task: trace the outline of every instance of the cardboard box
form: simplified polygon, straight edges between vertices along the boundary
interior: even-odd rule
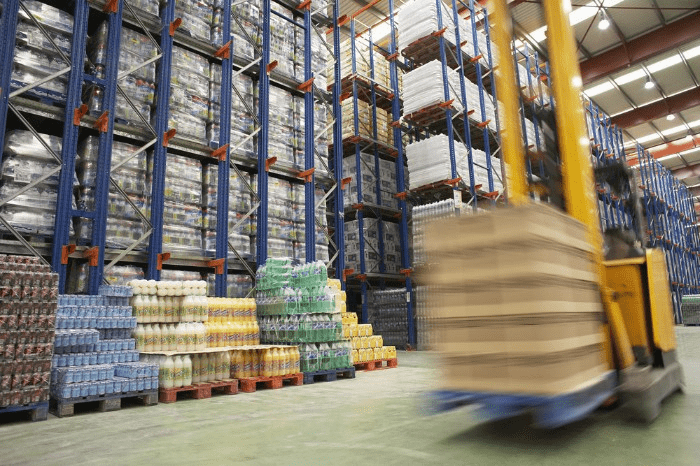
[[[518,393],[550,395],[573,391],[596,380],[605,373],[607,369],[603,360],[601,345],[592,345],[564,351],[527,356],[511,356],[502,354],[490,355],[451,355],[443,358],[443,376],[441,385],[443,389],[473,391],[496,393]]]
[[[603,336],[601,330],[602,314],[593,312],[577,314],[547,314],[520,316],[504,316],[496,318],[467,318],[441,319],[436,321],[438,336],[438,350],[445,354],[467,354],[476,355],[493,354],[520,355],[537,355],[570,350],[602,343]]]
[[[449,285],[480,281],[510,280],[520,277],[537,277],[541,275],[596,282],[598,278],[591,255],[584,251],[554,242],[539,240],[532,240],[528,242],[510,242],[458,251],[434,251],[430,256],[430,262],[438,263],[428,280],[433,284]]]
[[[591,253],[594,247],[586,242],[586,231],[584,225],[551,206],[533,203],[526,206],[502,208],[482,214],[452,218],[429,224],[426,228],[426,252],[433,253],[452,251],[462,251],[504,245],[510,243],[526,243],[539,240],[555,243]]]

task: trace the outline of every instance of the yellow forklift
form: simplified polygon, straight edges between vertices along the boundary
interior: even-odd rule
[[[592,246],[601,298],[605,312],[605,347],[608,367],[617,372],[617,385],[612,393],[620,400],[620,409],[629,409],[635,417],[649,422],[658,416],[661,400],[683,387],[682,370],[676,358],[676,342],[670,288],[664,254],[660,250],[644,248],[640,230],[641,215],[637,215],[637,237],[627,238],[620,235],[604,235],[601,230],[595,186],[595,180],[613,185],[626,178],[628,186],[636,186],[629,167],[622,165],[594,171],[591,161],[591,146],[586,128],[582,98],[582,85],[573,32],[569,22],[570,0],[543,0],[547,29],[551,84],[555,108],[550,110],[550,128],[544,120],[545,133],[549,130],[559,161],[557,189],[560,207],[569,215],[585,225],[588,243]],[[522,142],[518,87],[516,81],[513,61],[503,58],[498,65],[496,83],[500,106],[502,156],[507,168],[507,198],[509,204],[516,206],[531,202],[531,193],[535,190],[526,177],[526,155]],[[512,53],[512,22],[506,0],[491,0],[489,6],[493,28],[492,36],[500,57],[510,57]]]

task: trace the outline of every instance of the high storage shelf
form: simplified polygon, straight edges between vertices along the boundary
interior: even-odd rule
[[[14,240],[3,239],[0,248],[4,252],[29,252],[49,261],[60,276],[60,287],[64,290],[69,259],[89,260],[89,292],[94,294],[102,282],[104,270],[120,262],[145,264],[148,278],[158,279],[162,265],[203,269],[216,273],[216,295],[225,297],[227,273],[240,270],[254,276],[255,263],[264,261],[267,255],[268,179],[272,176],[305,185],[305,214],[306,260],[315,260],[315,239],[318,228],[330,239],[325,220],[316,218],[315,187],[327,192],[319,201],[319,206],[338,189],[332,161],[315,148],[320,135],[314,133],[314,111],[304,111],[304,163],[302,167],[278,162],[267,154],[269,117],[268,106],[271,85],[304,98],[304,109],[313,109],[315,105],[327,106],[331,121],[323,131],[328,134],[333,126],[333,98],[326,90],[315,85],[311,62],[311,35],[325,36],[323,28],[332,24],[323,3],[259,0],[261,46],[243,32],[256,51],[252,60],[235,54],[236,47],[231,40],[233,27],[244,28],[231,5],[241,6],[244,2],[221,2],[220,28],[223,44],[198,39],[189,32],[187,20],[176,16],[176,1],[165,2],[158,16],[138,8],[149,3],[143,0],[75,0],[68,9],[62,2],[44,1],[73,15],[70,45],[62,50],[52,39],[52,30],[32,15],[24,0],[3,0],[2,21],[2,63],[12,63],[15,51],[15,36],[20,14],[41,31],[42,40],[59,52],[62,70],[12,92],[3,92],[0,98],[0,147],[4,147],[8,122],[37,136],[45,126],[55,128],[55,134],[62,134],[62,151],[49,150],[61,167],[53,242],[49,239],[27,238],[2,219],[3,229],[12,233]],[[163,212],[167,154],[183,155],[218,167],[216,253],[214,258],[163,251]],[[173,53],[176,46],[221,66],[219,141],[209,145],[183,137],[168,126]],[[127,248],[113,249],[104,247],[110,184],[117,186],[111,175],[118,166],[112,164],[112,143],[114,135],[153,152],[152,183],[150,216],[131,203],[146,228],[139,241]],[[229,241],[228,200],[230,170],[241,174],[247,172],[257,174],[257,190],[246,182],[254,205],[244,217],[257,213],[257,246],[254,260],[244,260]],[[233,80],[237,74],[245,74],[258,82],[259,101],[254,133],[248,137],[257,139],[257,160],[243,156],[230,138],[232,97],[236,90]],[[142,124],[136,127],[115,121],[117,95],[122,95],[131,108],[137,108],[122,90],[120,82],[126,75],[154,63],[157,67],[154,116],[152,122],[140,116]],[[303,80],[289,77],[275,69],[277,62],[270,58],[270,19],[273,14],[282,18],[301,32],[304,41]],[[93,211],[77,210],[72,206],[73,184],[79,135],[93,135],[99,141],[98,160],[99,171],[95,183],[95,207]],[[158,54],[124,72],[119,69],[119,55],[122,26],[148,37]],[[95,68],[89,60],[84,68],[88,31],[103,21],[107,21],[106,58],[100,77],[86,70]],[[58,77],[67,80],[65,105],[52,101],[50,91],[41,98],[27,96]],[[72,218],[82,218],[92,223],[92,235],[87,245],[69,244]],[[84,104],[83,91],[89,84],[102,92],[102,114],[90,113]],[[13,66],[4,66],[0,78],[0,89],[10,89]],[[147,252],[133,250],[136,245],[147,240]],[[276,11],[280,6],[293,11],[293,18]],[[45,176],[30,183],[28,189],[43,181]],[[229,263],[230,251],[238,258]]]
[[[336,54],[336,66],[333,87],[335,95],[339,95],[336,121],[338,134],[334,140],[341,141],[332,148],[340,157],[337,162],[344,165],[340,180],[345,194],[341,210],[344,214],[344,223],[342,230],[336,226],[336,238],[344,252],[345,266],[340,272],[349,289],[359,292],[361,322],[369,322],[369,289],[375,287],[383,289],[388,285],[403,286],[411,293],[410,241],[408,228],[409,210],[405,196],[397,196],[405,190],[405,162],[402,130],[396,124],[401,118],[401,104],[399,88],[399,61],[386,59],[396,52],[395,38],[391,40],[388,48],[379,47],[374,41],[371,27],[359,35],[357,17],[364,9],[354,14],[340,19],[334,28],[333,35]],[[412,304],[409,300],[407,309],[409,344],[415,345]],[[347,26],[349,34],[341,33],[340,26]],[[393,0],[389,0],[389,10],[393,11]],[[356,227],[352,230],[347,229],[349,222]],[[355,302],[355,296],[351,294],[348,301]]]
[[[637,145],[636,150],[643,203],[648,225],[646,232],[649,245],[660,248],[664,251],[669,271],[676,323],[682,323],[681,300],[684,295],[700,294],[700,239],[693,196],[689,189],[647,151]]]

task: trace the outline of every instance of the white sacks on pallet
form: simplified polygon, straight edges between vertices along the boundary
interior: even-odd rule
[[[410,190],[433,183],[452,179],[449,149],[449,138],[445,135],[438,135],[410,144],[406,147],[406,156],[411,179]],[[472,157],[475,186],[481,185],[480,191],[490,192],[488,180],[487,160],[485,152],[472,147]],[[456,141],[454,145],[457,177],[461,177],[466,185],[470,185],[469,153],[468,148]],[[502,191],[503,187],[501,179],[501,161],[491,155],[493,191]]]
[[[404,104],[404,115],[407,116],[426,108],[446,101],[453,100],[452,107],[457,111],[461,111],[464,107],[459,76],[455,70],[447,68],[447,74],[449,82],[448,99],[445,99],[444,84],[441,61],[434,60],[409,72],[404,77],[404,86],[402,97]],[[484,117],[482,116],[480,95],[478,86],[465,77],[465,92],[467,99],[467,109],[476,111],[468,117],[472,120],[478,122],[489,121],[488,128],[495,131],[497,127],[492,96],[484,90]]]
[[[437,5],[434,0],[411,0],[403,5],[399,10],[397,16],[397,23],[399,27],[398,45],[401,51],[420,39],[429,36],[440,29],[438,22]],[[449,45],[454,46],[456,42],[454,15],[451,0],[447,3],[441,2],[442,28],[447,28],[444,34],[445,39]],[[474,49],[473,31],[471,21],[459,18],[459,31],[462,44],[462,50],[470,56],[475,56]],[[483,32],[477,31],[477,42],[479,46],[479,54],[484,56],[479,60],[482,64],[487,65],[487,38]]]
[[[449,84],[449,98],[445,99],[442,69],[442,65],[440,61],[434,60],[405,74],[404,79],[404,86],[402,96],[404,103],[404,115],[408,115],[433,105],[454,99],[453,107],[459,111],[463,108],[462,103],[459,76],[456,71],[447,68]]]

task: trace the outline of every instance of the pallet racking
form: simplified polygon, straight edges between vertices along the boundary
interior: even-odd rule
[[[14,239],[2,241],[2,252],[28,252],[50,262],[60,276],[60,290],[64,293],[69,262],[87,260],[89,265],[89,293],[95,294],[106,272],[118,262],[145,265],[147,278],[158,279],[163,267],[180,267],[216,273],[216,296],[226,296],[227,273],[254,274],[255,264],[263,262],[267,255],[268,179],[275,177],[304,187],[304,236],[307,240],[304,255],[307,260],[314,261],[317,233],[330,239],[325,218],[317,218],[316,211],[338,187],[335,175],[316,143],[334,125],[333,120],[321,131],[314,131],[314,107],[326,106],[331,120],[334,112],[332,96],[314,83],[311,46],[312,35],[325,36],[321,28],[331,25],[325,1],[318,7],[310,1],[271,0],[251,1],[261,7],[260,25],[262,44],[246,33],[237,9],[250,2],[221,2],[220,23],[221,40],[205,40],[195,34],[175,2],[167,2],[159,11],[157,3],[138,0],[76,0],[70,9],[50,0],[45,2],[66,10],[73,18],[70,54],[55,44],[50,34],[31,13],[27,0],[4,1],[2,16],[2,57],[5,63],[12,63],[15,50],[15,36],[19,15],[36,25],[61,58],[62,70],[18,89],[11,86],[13,66],[4,67],[0,76],[0,88],[13,90],[2,94],[0,102],[0,147],[4,147],[4,139],[8,125],[26,128],[39,140],[37,126],[50,126],[63,140],[60,155],[40,140],[60,166],[52,175],[60,171],[53,238],[28,238],[1,217],[0,221]],[[214,257],[165,250],[163,239],[164,194],[168,157],[174,153],[217,167],[216,242]],[[173,128],[170,120],[171,72],[174,56],[184,50],[221,68],[220,109],[218,141],[195,141]],[[303,163],[286,164],[268,156],[269,126],[268,98],[271,86],[303,99]],[[139,145],[140,151],[153,150],[149,214],[131,200],[111,176],[125,163],[112,163],[112,142],[115,137]],[[98,161],[100,169],[95,184],[95,209],[79,211],[72,204],[78,140],[87,134],[94,135],[99,140]],[[303,79],[286,75],[275,69],[278,62],[270,57],[270,24],[274,15],[293,25],[304,44]],[[105,241],[109,193],[112,188],[129,204],[144,227],[142,234],[126,248],[107,248]],[[254,131],[241,141],[230,140],[232,99],[242,97],[234,81],[240,73],[258,81],[259,101]],[[155,82],[155,108],[152,121],[142,116],[123,88],[123,80],[128,74],[155,63],[157,67]],[[147,37],[157,54],[124,72],[119,64],[120,36],[123,27]],[[257,176],[257,191],[249,181],[244,182],[253,200],[251,208],[230,228],[228,218],[229,189],[230,171],[247,180],[250,174]],[[88,68],[83,68],[88,36],[102,20],[108,22],[106,59],[99,78],[88,58]],[[257,246],[254,259],[244,258],[229,239],[230,232],[252,219],[257,223]],[[52,100],[49,92],[41,98],[26,95],[59,78],[67,80],[67,92],[62,101]],[[102,107],[99,115],[89,111],[83,100],[83,92],[86,85],[99,87],[102,95]],[[134,110],[141,120],[137,127],[116,120],[118,95]],[[71,233],[71,223],[79,217],[90,223],[91,234],[87,244],[76,244]],[[238,55],[235,42],[242,36],[256,51],[252,58]],[[257,156],[254,161],[237,149],[257,138]],[[44,180],[48,175],[31,183],[16,196]],[[315,202],[317,188],[328,192]],[[243,102],[252,115],[255,102]],[[155,11],[143,10],[150,2],[155,4]],[[276,10],[292,11],[291,17]]]

